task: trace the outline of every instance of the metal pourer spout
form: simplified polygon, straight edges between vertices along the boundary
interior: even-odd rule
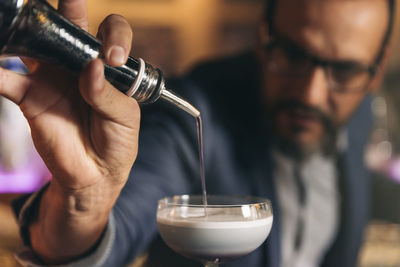
[[[167,89],[165,89],[161,91],[161,98],[162,98],[175,105],[181,109],[185,111],[191,115],[196,118],[200,116],[200,112],[193,106],[189,103],[180,97],[179,97],[174,93],[171,91]]]

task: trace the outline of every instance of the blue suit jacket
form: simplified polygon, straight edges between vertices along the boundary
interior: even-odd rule
[[[184,80],[169,81],[168,87],[178,92],[200,110],[203,116],[205,145],[206,179],[208,194],[235,194],[263,196],[272,199],[274,213],[274,224],[270,235],[265,243],[254,252],[224,266],[278,267],[280,263],[279,213],[272,176],[273,170],[269,154],[269,145],[268,130],[262,120],[258,66],[252,55],[243,55],[206,64],[198,67]],[[150,252],[148,266],[202,266],[176,254],[166,247],[157,233],[155,218],[157,200],[165,196],[176,194],[201,193],[195,122],[192,117],[169,105],[159,103],[143,108],[143,119],[138,158],[131,172],[131,176],[114,209],[114,213],[118,222],[114,252],[109,260],[112,266],[144,251]],[[363,153],[371,124],[370,99],[367,96],[348,124],[348,147],[338,160],[340,175],[341,211],[339,231],[335,240],[325,257],[323,267],[337,266],[346,267],[356,266],[358,252],[368,217],[370,179],[363,162]]]
[[[273,167],[269,153],[269,136],[262,115],[258,67],[252,55],[248,54],[207,64],[200,66],[185,79],[169,80],[168,87],[178,92],[201,111],[204,125],[206,179],[208,194],[228,194],[251,195],[266,197],[272,201],[274,213],[274,222],[270,235],[265,243],[257,251],[222,266],[280,267],[280,221],[276,196],[274,190]],[[116,226],[115,239],[105,266],[122,266],[144,251],[149,253],[148,266],[157,267],[201,266],[201,264],[184,258],[170,250],[163,242],[157,232],[156,219],[157,200],[163,197],[178,194],[200,194],[201,190],[196,127],[194,119],[182,111],[160,101],[143,108],[138,158],[131,172],[130,177],[113,210]],[[339,230],[335,240],[325,257],[322,267],[355,267],[364,229],[368,218],[369,196],[369,176],[363,164],[363,153],[371,122],[370,117],[370,99],[367,97],[348,124],[348,149],[338,158],[338,166],[340,173],[341,213]]]

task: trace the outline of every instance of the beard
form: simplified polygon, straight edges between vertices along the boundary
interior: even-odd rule
[[[285,101],[280,101],[269,109],[267,113],[269,128],[272,134],[273,143],[280,152],[296,160],[301,161],[305,160],[315,153],[318,152],[325,156],[331,156],[336,153],[337,145],[338,128],[331,117],[327,114],[319,109],[305,105],[295,100],[287,100]],[[309,144],[304,144],[292,137],[296,135],[308,130],[300,125],[286,125],[292,136],[285,135],[279,127],[279,119],[283,113],[288,116],[299,115],[320,124],[322,128],[322,134],[313,142]]]

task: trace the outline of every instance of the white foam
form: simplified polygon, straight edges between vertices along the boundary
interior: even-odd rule
[[[259,219],[243,219],[242,217],[234,216],[219,215],[209,216],[188,217],[184,218],[170,218],[165,215],[167,214],[160,214],[157,218],[157,222],[159,223],[176,226],[177,227],[204,228],[219,228],[227,229],[236,228],[249,228],[268,225],[273,223],[273,216],[265,218]]]

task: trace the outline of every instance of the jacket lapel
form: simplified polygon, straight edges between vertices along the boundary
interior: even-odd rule
[[[322,267],[328,267],[338,266],[345,267],[352,267],[357,265],[358,254],[369,215],[370,176],[364,165],[364,149],[368,140],[369,130],[371,126],[371,116],[370,112],[371,98],[367,97],[363,102],[349,123],[347,128],[348,136],[348,146],[345,152],[339,156],[338,162],[339,176],[339,188],[341,195],[341,203],[340,222],[337,236],[331,248],[325,257]]]

